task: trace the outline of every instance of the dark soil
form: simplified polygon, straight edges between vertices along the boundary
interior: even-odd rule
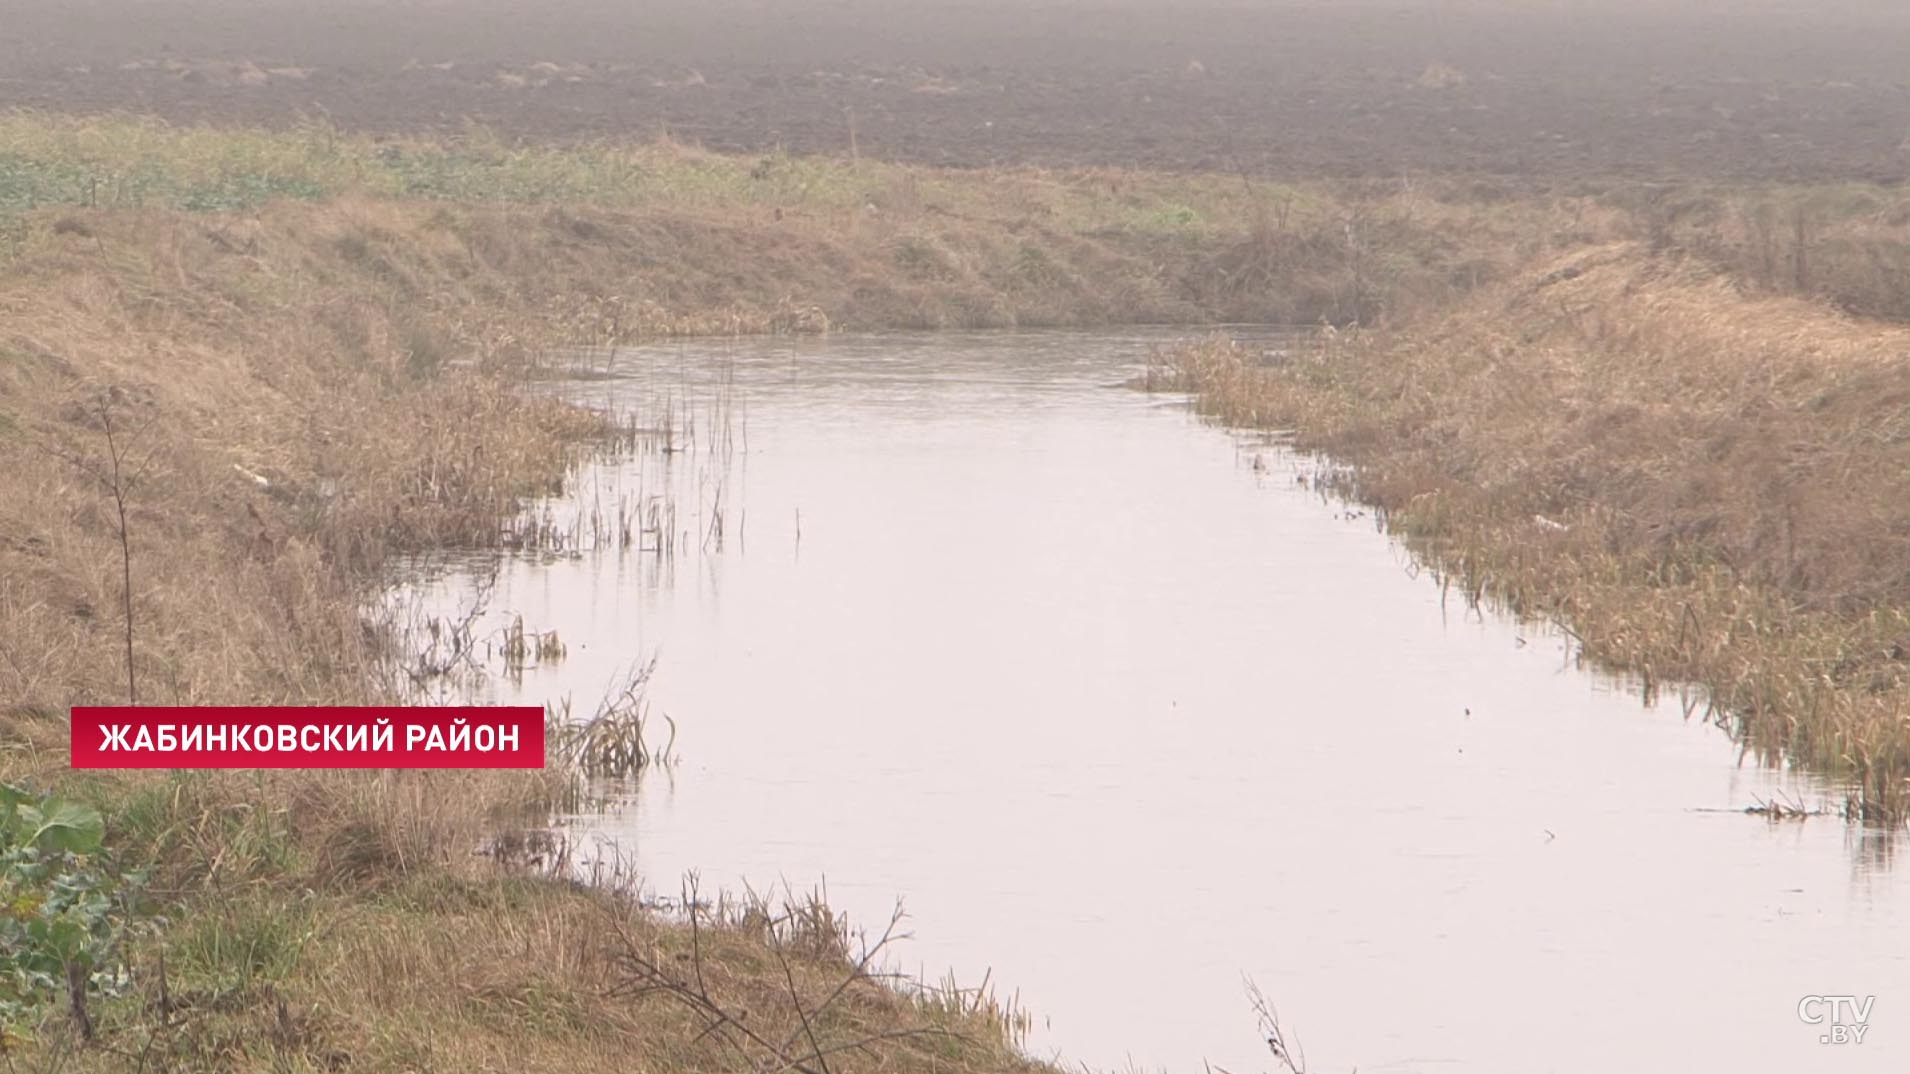
[[[0,0],[0,104],[82,112],[121,109],[190,120],[284,123],[323,118],[349,129],[458,130],[475,122],[512,137],[673,136],[723,150],[847,153],[872,155],[942,164],[1102,164],[1304,175],[1399,175],[1452,171],[1552,177],[1607,176],[1901,180],[1910,169],[1910,11],[1874,0],[1679,0],[1669,5],[1630,0],[1337,0],[813,0]]]

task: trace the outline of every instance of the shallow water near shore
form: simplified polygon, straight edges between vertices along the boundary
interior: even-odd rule
[[[899,897],[910,914],[902,969],[990,985],[1034,1014],[1030,1053],[1099,1068],[1269,1070],[1241,982],[1254,979],[1320,1071],[1887,1070],[1910,1061],[1910,897],[1887,835],[1825,816],[1774,823],[1741,810],[1772,798],[1823,806],[1837,791],[1753,765],[1723,731],[1577,666],[1560,638],[1447,597],[1365,513],[1311,491],[1312,462],[1203,424],[1178,397],[1122,389],[1165,334],[1046,332],[698,342],[588,356],[588,373],[550,387],[589,405],[672,413],[687,433],[659,452],[585,467],[570,500],[542,508],[556,526],[602,537],[667,498],[669,525],[572,554],[506,556],[476,633],[493,638],[511,621],[560,634],[564,657],[484,680],[482,699],[540,704],[568,695],[581,709],[655,655],[651,703],[676,721],[678,764],[655,772],[605,815],[577,819],[585,857],[624,860],[661,896],[693,869],[712,888],[820,888],[857,922],[878,927]],[[1797,1009],[1806,995],[1878,996],[1862,1045],[1825,1045]],[[447,617],[469,599],[474,573],[458,569],[424,585],[423,606]]]

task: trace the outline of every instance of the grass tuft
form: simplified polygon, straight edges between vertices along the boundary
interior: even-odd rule
[[[1327,478],[1339,490],[1375,505],[1447,587],[1471,602],[1493,599],[1517,614],[1564,624],[1589,658],[1632,675],[1647,697],[1682,683],[1702,687],[1701,710],[1771,764],[1787,761],[1848,783],[1851,816],[1899,821],[1910,804],[1910,490],[1910,329],[1854,321],[1814,301],[1746,294],[1742,282],[1700,262],[1621,242],[1552,259],[1448,312],[1396,331],[1322,334],[1274,360],[1222,341],[1180,349],[1152,382],[1194,391],[1203,410],[1231,424],[1292,429],[1297,445],[1343,464]]]

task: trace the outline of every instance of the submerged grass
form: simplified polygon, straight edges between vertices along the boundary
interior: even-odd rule
[[[587,717],[574,712],[569,697],[548,708],[548,751],[562,768],[582,780],[634,780],[652,765],[671,765],[677,734],[676,724],[667,714],[659,713],[653,718],[646,689],[656,667],[655,657],[635,668]],[[654,742],[653,724],[660,719],[669,729],[665,742]]]
[[[1174,380],[1197,393],[1202,408],[1230,423],[1293,429],[1298,445],[1338,460],[1342,490],[1381,507],[1389,524],[1467,600],[1496,599],[1518,613],[1564,623],[1589,657],[1635,675],[1647,694],[1668,683],[1702,685],[1711,714],[1764,760],[1790,762],[1852,784],[1849,811],[1857,817],[1900,820],[1910,804],[1910,400],[1910,330],[1851,319],[1816,301],[1766,295],[1704,260],[1620,242],[1563,253],[1441,315],[1397,330],[1321,336],[1273,362],[1224,342],[1193,346],[1172,356]]]

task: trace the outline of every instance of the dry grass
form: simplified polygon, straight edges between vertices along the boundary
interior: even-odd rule
[[[68,792],[104,804],[117,857],[153,869],[150,889],[171,916],[167,928],[126,949],[134,987],[122,997],[95,1001],[96,1039],[80,1043],[64,1010],[49,1006],[30,1043],[6,1057],[18,1071],[319,1070],[575,1071],[637,1065],[653,1070],[1036,1071],[1013,1051],[1013,1019],[991,1005],[889,982],[879,960],[864,961],[841,921],[810,901],[698,905],[697,919],[648,907],[615,883],[588,889],[569,881],[551,844],[517,836],[540,831],[561,778],[554,773],[64,773],[63,720],[16,715],[0,758],[0,778],[31,783],[59,778]],[[701,994],[781,1052],[711,1029],[708,1014],[652,987],[647,964],[687,982],[693,967]]]
[[[1642,237],[1659,251],[1688,251],[1722,266],[1748,285],[1764,292],[1819,298],[1858,316],[1910,321],[1910,289],[1903,285],[1910,268],[1910,200],[1901,189],[1867,184],[1763,188],[1647,187],[1629,190],[1611,200],[1633,214]]]
[[[277,132],[177,129],[138,120],[62,120],[0,116],[1,216],[17,239],[0,273],[0,698],[46,707],[122,696],[124,659],[114,656],[118,525],[85,475],[104,447],[97,415],[103,398],[144,471],[129,500],[137,630],[134,659],[144,701],[346,700],[360,695],[370,661],[354,601],[396,552],[498,541],[498,519],[563,475],[569,441],[595,432],[594,420],[519,393],[520,374],[555,345],[628,342],[661,334],[812,331],[824,328],[1376,317],[1442,302],[1500,271],[1554,215],[1572,225],[1600,215],[1596,207],[1498,206],[1486,213],[1461,184],[1305,190],[1224,177],[1170,177],[1111,172],[975,174],[801,159],[736,160],[675,146],[505,147],[479,137],[446,144],[341,137],[322,128]]]
[[[339,252],[323,221],[306,219],[317,234],[255,227],[243,244],[232,236],[240,222],[125,216],[106,222],[71,249],[48,249],[22,260],[0,282],[0,412],[7,419],[0,436],[0,698],[45,707],[124,696],[123,662],[106,646],[118,624],[117,525],[100,490],[85,479],[105,449],[100,408],[111,414],[140,478],[128,497],[138,635],[135,658],[145,701],[347,700],[365,697],[367,651],[356,602],[394,552],[488,541],[520,497],[560,480],[574,441],[598,430],[599,419],[521,395],[496,370],[524,345],[393,285],[388,276]],[[370,226],[354,210],[340,209],[334,227]]]
[[[495,547],[526,496],[553,488],[591,439],[628,437],[631,423],[573,411],[520,389],[548,349],[678,332],[815,331],[830,323],[922,323],[1034,313],[1096,320],[1119,308],[1202,316],[1191,299],[1152,307],[1057,279],[1009,297],[977,270],[913,277],[896,263],[895,226],[868,224],[864,211],[785,213],[697,192],[650,203],[626,190],[564,207],[536,197],[452,200],[352,181],[308,198],[295,162],[267,155],[244,134],[108,126],[125,137],[86,140],[95,168],[118,161],[143,178],[118,190],[255,189],[243,175],[278,174],[274,197],[204,206],[185,196],[41,204],[17,211],[0,283],[0,778],[100,803],[121,862],[148,867],[167,928],[132,951],[135,992],[96,1011],[101,1039],[74,1051],[63,1013],[51,1008],[32,1052],[8,1056],[21,1069],[595,1069],[639,1057],[660,1069],[776,1066],[760,1049],[743,1054],[670,1005],[623,995],[611,941],[679,952],[686,930],[612,890],[589,891],[476,853],[537,844],[511,840],[570,790],[566,778],[319,773],[84,776],[65,770],[58,715],[71,703],[116,701],[126,690],[118,514],[98,483],[108,415],[135,478],[127,489],[136,681],[146,703],[345,703],[384,700],[401,675],[391,633],[366,628],[366,604],[399,555],[449,546]],[[840,950],[806,949],[760,917],[726,923],[709,935],[713,995],[778,1034],[807,1016],[830,1042],[882,1038],[831,1059],[832,1069],[1022,1069],[1004,1023],[983,1006],[908,996],[863,978],[825,1004],[847,966]],[[10,126],[7,166],[45,170],[70,133]],[[601,163],[533,154],[497,165],[506,176],[568,166],[600,179]],[[934,235],[946,250],[1002,239],[997,221]],[[681,172],[734,170],[735,163],[662,148]],[[1095,265],[1132,236],[1075,250]],[[1151,255],[1130,250],[1114,262],[1152,274]],[[1018,248],[1041,249],[1053,236],[1031,231]]]
[[[102,1013],[106,1043],[67,1055],[57,1011],[30,1062],[69,1069],[510,1070],[777,1068],[775,1055],[723,1043],[682,1004],[625,995],[634,953],[697,961],[691,930],[618,896],[503,867],[474,851],[537,848],[508,838],[564,791],[563,780],[405,773],[73,776],[52,713],[124,693],[118,522],[98,483],[102,407],[128,435],[136,677],[144,702],[351,702],[381,698],[393,681],[391,635],[365,629],[364,602],[399,553],[498,543],[524,497],[562,480],[580,442],[630,429],[519,390],[549,348],[685,333],[1234,319],[1408,324],[1457,307],[1431,331],[1342,340],[1272,378],[1223,348],[1190,357],[1197,385],[1232,420],[1299,424],[1307,441],[1360,465],[1359,482],[1459,584],[1580,625],[1592,652],[1652,678],[1706,681],[1756,744],[1859,775],[1870,802],[1889,802],[1905,771],[1900,678],[1902,474],[1896,338],[1846,323],[1803,301],[1746,299],[1714,276],[1618,247],[1492,288],[1516,266],[1656,225],[1599,194],[1519,198],[1464,182],[1314,188],[1112,171],[959,173],[859,162],[724,158],[667,144],[562,148],[350,139],[320,128],[270,133],[13,115],[0,120],[0,732],[0,778],[79,792],[107,808],[118,854],[150,866],[171,926],[135,955],[136,993]],[[786,1041],[802,1026],[832,1042],[931,1027],[844,1053],[835,1070],[1022,1070],[1004,1012],[959,997],[906,996],[864,980],[824,1005],[849,963],[814,930],[767,912],[708,926],[709,994]]]
[[[854,327],[983,327],[1150,322],[1346,320],[1382,296],[1437,302],[1506,266],[1506,254],[1530,244],[1553,198],[1481,200],[1468,182],[1291,185],[1227,175],[1168,175],[1118,169],[965,171],[822,158],[721,156],[668,141],[551,147],[504,143],[477,130],[455,140],[370,139],[315,126],[279,131],[178,127],[132,118],[68,118],[0,113],[0,257],[82,245],[119,213],[164,211],[223,221],[228,240],[249,250],[257,225],[283,222],[333,243],[410,292],[453,271],[460,291],[509,306],[512,325],[528,314],[604,343],[645,335]],[[374,219],[324,212],[300,218],[292,206],[383,205]]]
[[[1384,509],[1389,522],[1462,594],[1568,624],[1591,658],[1636,675],[1646,690],[1681,681],[1705,686],[1715,715],[1766,760],[1787,759],[1853,783],[1851,810],[1862,815],[1902,816],[1910,790],[1910,364],[1910,330],[1851,320],[1813,301],[1747,295],[1748,285],[1690,258],[1612,243],[1554,258],[1411,330],[1324,337],[1270,368],[1243,350],[1215,343],[1178,354],[1178,373],[1210,412],[1232,423],[1294,428],[1301,448],[1326,452],[1345,466],[1344,488]]]

